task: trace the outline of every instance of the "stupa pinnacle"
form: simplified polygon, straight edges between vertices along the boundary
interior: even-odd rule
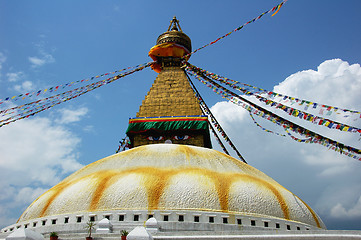
[[[172,143],[192,145],[203,147],[211,147],[207,117],[203,115],[197,99],[189,83],[186,73],[181,68],[183,57],[191,51],[191,41],[189,37],[182,32],[178,20],[174,17],[169,26],[168,31],[160,35],[157,40],[157,45],[150,49],[149,56],[156,61],[153,65],[153,69],[159,73],[151,88],[143,101],[135,118],[130,120],[127,133],[130,138],[133,147],[147,144],[162,143]]]

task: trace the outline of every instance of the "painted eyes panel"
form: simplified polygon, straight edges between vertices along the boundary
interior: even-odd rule
[[[177,135],[173,137],[173,139],[178,140],[186,140],[190,138],[190,136],[186,135]]]
[[[180,140],[181,141],[189,139],[191,137],[188,135],[174,135],[176,136],[172,136],[172,139],[176,140]],[[153,141],[158,141],[163,140],[166,138],[163,136],[150,136],[146,137],[148,139],[146,140]]]
[[[147,139],[151,141],[159,141],[164,139],[164,137],[162,136],[148,136]]]

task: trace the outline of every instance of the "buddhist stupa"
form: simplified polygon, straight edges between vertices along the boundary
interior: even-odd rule
[[[212,149],[210,138],[208,118],[204,115],[186,74],[182,68],[184,56],[191,52],[191,40],[180,28],[178,20],[174,17],[167,31],[159,36],[155,45],[148,54],[156,61],[152,68],[159,73],[142,103],[136,116],[130,119],[127,131],[131,144],[131,148],[99,160],[77,171],[47,191],[33,202],[20,217],[17,223],[2,229],[2,233],[10,233],[21,227],[44,234],[55,231],[66,240],[68,236],[85,232],[84,224],[90,220],[97,224],[104,219],[108,220],[109,236],[119,236],[121,230],[131,231],[147,222],[152,219],[155,240],[159,236],[174,236],[203,235],[224,235],[241,234],[245,232],[257,234],[288,232],[323,231],[327,228],[320,218],[304,201],[259,170],[228,155]]]

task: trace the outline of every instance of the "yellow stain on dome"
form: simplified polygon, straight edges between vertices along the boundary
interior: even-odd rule
[[[144,178],[144,183],[146,187],[148,195],[148,208],[149,210],[153,210],[158,209],[160,199],[165,189],[169,183],[169,178],[177,173],[176,172],[176,171],[172,169],[163,170],[152,168],[148,168],[146,169],[138,169],[141,171],[145,171],[145,174],[142,175],[146,178]]]
[[[233,174],[227,174],[217,173],[212,171],[201,169],[201,173],[208,176],[213,182],[216,188],[218,195],[220,203],[221,210],[225,212],[229,211],[228,210],[228,201],[230,185],[234,180],[232,177]]]
[[[55,200],[59,193],[60,193],[66,189],[67,187],[71,185],[71,183],[64,182],[54,186],[52,189],[48,190],[52,192],[52,194],[46,203],[41,212],[39,217],[44,217],[47,210],[53,201]]]
[[[98,184],[96,189],[93,195],[90,205],[89,210],[92,211],[96,210],[97,208],[98,203],[103,194],[103,192],[115,181],[111,181],[114,177],[118,175],[116,172],[110,171],[102,171],[101,173],[97,173],[97,180]]]
[[[89,178],[96,182],[97,186],[92,196],[90,205],[88,211],[94,211],[98,210],[98,204],[105,190],[118,180],[126,175],[133,174],[141,175],[147,193],[148,209],[151,210],[162,209],[163,207],[159,206],[159,202],[164,192],[164,190],[170,183],[169,179],[178,174],[193,174],[207,177],[215,187],[219,199],[220,209],[209,209],[212,210],[220,210],[224,212],[228,212],[228,202],[230,187],[233,182],[241,180],[244,181],[250,181],[270,190],[276,198],[282,210],[285,219],[289,219],[289,210],[284,198],[276,188],[271,184],[259,178],[247,174],[227,173],[220,173],[206,169],[194,168],[187,168],[175,169],[165,168],[142,167],[121,171],[101,171],[69,181],[62,182],[50,190],[52,194],[45,204],[39,217],[42,217],[46,215],[47,210],[55,199],[69,186],[87,178]],[[318,217],[314,216],[316,222]]]

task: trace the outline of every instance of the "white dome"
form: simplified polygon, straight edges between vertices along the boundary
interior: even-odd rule
[[[32,203],[20,217],[19,222],[27,221],[31,219],[77,212],[89,212],[119,210],[177,210],[208,211],[259,215],[300,222],[321,228],[325,228],[322,221],[307,204],[268,176],[256,169],[232,157],[211,149],[184,145],[168,144],[155,144],[137,147],[105,158],[95,162],[79,170],[46,192]]]

